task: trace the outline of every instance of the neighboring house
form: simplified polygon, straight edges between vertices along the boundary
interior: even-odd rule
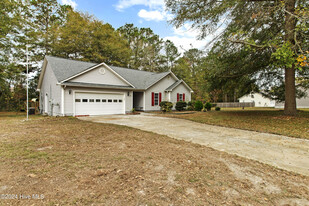
[[[43,65],[41,74],[39,79],[38,88],[40,92],[40,112],[54,116],[58,115],[63,116],[117,114],[124,114],[134,109],[144,111],[152,111],[161,110],[159,105],[161,101],[170,101],[175,104],[178,101],[191,101],[191,96],[192,90],[183,80],[179,80],[172,72],[156,73],[137,70],[118,67],[113,66],[109,66],[104,63],[97,64],[93,63],[65,59],[56,57],[46,56]]]
[[[307,93],[305,97],[301,98],[298,99],[297,97],[296,101],[296,107],[299,108],[309,108],[309,89],[305,92]],[[276,108],[284,108],[284,102],[278,103],[277,101],[275,107]]]
[[[268,98],[264,97],[259,93],[251,93],[251,94],[243,96],[244,97],[239,98],[239,102],[247,102],[245,103],[253,102],[255,103],[255,107],[275,107],[275,101]]]

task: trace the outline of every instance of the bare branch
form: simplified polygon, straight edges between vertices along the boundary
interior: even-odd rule
[[[264,48],[268,47],[270,46],[264,45],[258,45],[254,44],[244,41],[240,40],[236,40],[228,39],[230,41],[234,43],[238,43],[247,45],[261,49]]]
[[[296,47],[297,46],[301,53],[304,53],[301,47],[301,46],[297,40],[297,33],[295,30],[294,35],[294,39]]]
[[[299,20],[306,20],[306,18],[302,18],[302,17],[290,12],[285,9],[283,11],[292,16],[298,19]]]

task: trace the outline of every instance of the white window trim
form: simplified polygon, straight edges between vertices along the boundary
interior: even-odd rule
[[[154,92],[154,106],[159,106],[159,96],[160,98],[159,92]],[[157,105],[156,102],[156,94],[157,96]]]
[[[183,94],[181,93],[179,93],[179,101],[183,101]]]

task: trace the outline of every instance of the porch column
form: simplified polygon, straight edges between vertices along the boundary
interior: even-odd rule
[[[145,92],[143,92],[143,111],[147,110],[146,109],[146,101],[145,98],[146,100],[145,93]]]
[[[65,87],[61,86],[61,112],[62,116],[65,116],[64,111],[64,88]]]

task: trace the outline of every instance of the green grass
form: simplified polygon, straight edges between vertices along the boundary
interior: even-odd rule
[[[309,109],[305,109],[299,110],[297,116],[285,116],[282,110],[270,108],[245,108],[244,110],[240,108],[222,108],[222,111],[198,112],[190,114],[179,114],[175,115],[175,113],[166,114],[163,116],[168,116],[172,117],[185,119],[201,123],[241,129],[270,133],[283,135],[287,136],[300,138],[309,139]]]
[[[0,112],[0,118],[3,117],[25,117],[26,119],[26,112]]]

